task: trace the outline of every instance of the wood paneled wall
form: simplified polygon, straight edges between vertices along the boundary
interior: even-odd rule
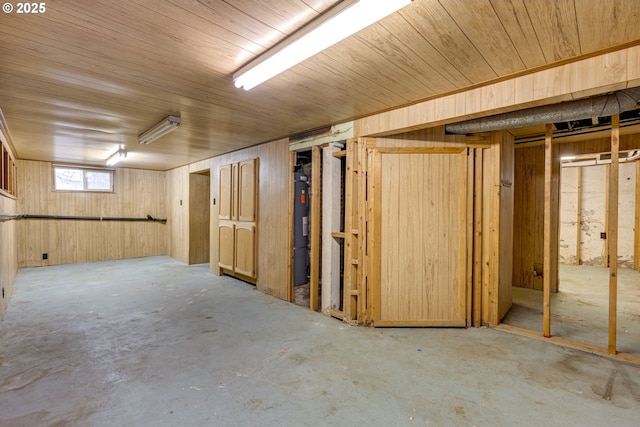
[[[362,118],[354,121],[354,136],[370,136],[395,134],[421,128],[430,127],[483,116],[586,97],[640,85],[640,45],[628,48],[519,76],[483,86],[448,95]]]
[[[16,277],[18,266],[18,247],[16,229],[17,220],[4,220],[0,219],[0,300],[0,319],[2,319],[6,310],[8,302],[12,294],[13,286]],[[10,214],[16,213],[16,200],[12,198],[0,195],[0,212]]]
[[[169,255],[173,258],[187,264],[189,263],[189,166],[184,166],[167,172],[168,202],[168,210],[169,217],[167,225],[169,229]]]
[[[163,255],[167,254],[167,225],[156,222],[127,222],[37,219],[24,219],[17,222],[19,267],[39,266]],[[158,218],[166,218],[166,185],[164,172],[119,168],[115,174],[115,193],[78,192],[56,192],[52,190],[52,173],[51,162],[18,161],[18,185],[20,189],[17,208],[21,214],[89,216],[142,217],[149,215]],[[47,260],[42,260],[44,252],[49,255]]]
[[[209,262],[210,252],[210,215],[211,209],[210,198],[210,175],[207,170],[207,173],[190,173],[189,178],[190,183],[189,192],[189,264],[205,263]]]
[[[218,166],[255,158],[259,158],[258,224],[257,289],[269,294],[285,300],[289,300],[289,263],[291,262],[289,248],[291,243],[288,238],[290,201],[288,197],[290,182],[288,138],[241,150],[188,165],[168,172],[168,179],[170,215],[170,246],[169,251],[172,257],[187,263],[189,258],[189,200],[189,173],[210,169],[211,184],[211,230],[218,230]],[[217,264],[218,256],[218,232],[211,232],[210,245],[210,254],[211,271],[216,274],[221,274]]]

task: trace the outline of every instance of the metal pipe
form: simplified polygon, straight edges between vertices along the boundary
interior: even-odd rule
[[[68,220],[78,220],[101,221],[148,221],[166,223],[167,219],[165,218],[155,218],[150,215],[143,217],[114,217],[92,216],[76,216],[54,215],[42,215],[20,214],[16,214],[0,213],[0,220],[23,219],[45,219]]]
[[[610,94],[527,109],[449,124],[445,126],[447,132],[453,134],[468,134],[515,128],[534,125],[565,122],[590,118],[610,116],[629,110],[636,106],[640,100],[640,87],[621,90]]]

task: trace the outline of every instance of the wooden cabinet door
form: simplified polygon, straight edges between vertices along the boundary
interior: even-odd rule
[[[233,189],[233,184],[232,165],[224,165],[219,168],[219,220],[231,220],[232,215]]]
[[[255,245],[255,227],[252,225],[237,225],[235,231],[235,271],[248,277],[255,278],[256,274],[255,263],[256,250]]]
[[[234,271],[235,241],[235,225],[231,223],[221,223],[219,226],[219,266],[230,271]]]
[[[238,166],[238,179],[239,183],[238,187],[238,221],[244,221],[251,222],[255,221],[256,215],[256,191],[256,159],[246,161],[240,162]]]

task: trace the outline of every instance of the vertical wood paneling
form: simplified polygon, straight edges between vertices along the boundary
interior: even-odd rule
[[[167,172],[168,192],[168,205],[169,219],[167,224],[169,227],[169,253],[171,257],[188,264],[189,260],[189,214],[188,210],[189,202],[189,167],[185,166]],[[216,227],[211,229],[217,229],[217,222]]]
[[[209,262],[210,250],[210,190],[210,178],[209,174],[197,173],[192,173],[188,176],[190,181],[189,194],[189,264],[205,263]]]
[[[19,267],[49,265],[117,259],[167,254],[167,225],[154,222],[123,222],[72,220],[47,220],[32,219],[19,221],[17,226],[19,235]],[[160,172],[120,168],[116,170],[115,193],[77,193],[52,191],[52,179],[51,162],[19,161],[19,186],[24,189],[18,200],[19,213],[30,214],[88,216],[142,217],[150,216],[166,219],[165,202],[166,184],[164,172]],[[48,253],[48,260],[42,260],[42,253]]]
[[[18,246],[16,229],[17,221],[13,220],[6,221],[0,220],[0,319],[2,319],[6,310],[8,302],[12,294],[14,281],[17,273],[18,265]],[[14,199],[0,195],[0,212],[11,214],[16,213],[16,201]]]
[[[640,272],[640,161],[635,161],[636,169],[636,177],[635,200],[635,229],[634,244],[635,248],[634,253],[634,268]]]
[[[182,230],[184,218],[188,218],[188,209],[178,210],[178,203],[182,179],[180,170],[185,169],[186,173],[206,169],[211,169],[212,208],[217,211],[220,201],[220,186],[217,172],[221,166],[256,158],[259,159],[259,175],[257,180],[259,212],[255,238],[257,239],[256,271],[258,278],[255,286],[260,290],[287,301],[289,294],[289,249],[292,243],[288,240],[289,180],[289,160],[288,139],[282,139],[209,159],[178,169],[169,171],[169,187],[173,189],[169,198],[172,207],[171,220],[176,223],[176,230]],[[211,230],[217,230],[211,233],[210,242],[210,270],[215,274],[220,274],[218,263],[219,255],[219,222],[218,215],[211,215]],[[184,243],[177,239],[178,232],[172,235],[170,252],[178,254],[184,251]]]

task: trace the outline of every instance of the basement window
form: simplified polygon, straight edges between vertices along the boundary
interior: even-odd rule
[[[96,192],[114,192],[114,179],[115,171],[111,169],[99,169],[80,167],[75,167],[60,165],[53,165],[54,191]]]

